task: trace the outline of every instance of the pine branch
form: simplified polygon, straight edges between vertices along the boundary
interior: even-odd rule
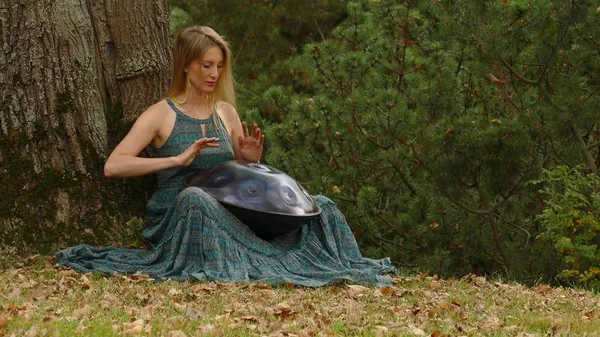
[[[480,198],[483,203],[485,207],[488,207],[488,212],[487,210],[486,215],[490,223],[493,235],[494,245],[495,243],[496,248],[502,257],[503,263],[499,263],[505,267],[508,260],[504,251],[502,247],[500,237],[500,233],[494,212],[493,207],[489,209],[489,205],[486,195],[478,184],[477,188]]]
[[[541,77],[536,80],[532,80],[527,78],[511,66],[504,58],[500,56],[499,58],[510,71],[510,72],[522,81],[526,83],[534,85],[538,85],[539,81]]]
[[[597,174],[598,170],[595,160],[588,148],[588,146],[578,130],[574,124],[573,120],[571,119],[566,122],[567,126],[574,136],[577,142],[580,146],[584,157],[584,160],[589,169],[592,173]],[[548,102],[554,107],[562,112],[566,115],[572,115],[566,108],[555,103],[552,98],[550,94],[547,90],[544,85],[539,85],[540,90]]]

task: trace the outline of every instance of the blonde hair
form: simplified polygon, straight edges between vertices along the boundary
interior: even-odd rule
[[[167,96],[174,97],[186,92],[187,82],[187,74],[185,70],[194,60],[201,59],[209,48],[218,47],[222,50],[224,56],[223,65],[215,88],[216,100],[221,100],[230,104],[236,107],[235,100],[234,83],[231,65],[231,53],[228,42],[211,28],[206,26],[191,26],[181,31],[178,35],[174,45],[172,75],[171,84],[167,92]]]
[[[228,42],[215,31],[211,28],[206,26],[191,26],[180,31],[175,41],[173,52],[173,62],[171,84],[165,96],[173,98],[181,94],[185,94],[187,98],[189,87],[188,76],[185,70],[195,60],[202,59],[207,50],[214,47],[219,47],[223,53],[223,63],[215,89],[211,95],[211,104],[219,101],[223,101],[228,103],[235,107],[236,103],[232,70],[231,63],[232,58]],[[224,122],[221,119],[220,123],[215,121],[217,128]]]

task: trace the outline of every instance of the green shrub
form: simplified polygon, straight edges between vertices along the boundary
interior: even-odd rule
[[[538,218],[542,226],[542,232],[541,237],[551,241],[555,249],[562,257],[563,264],[559,277],[563,280],[575,285],[596,287],[600,285],[600,251],[598,244],[600,239],[599,232],[600,226],[598,220],[600,216],[600,178],[595,174],[586,174],[582,172],[581,167],[570,168],[566,166],[558,166],[550,170],[544,170],[543,178],[533,183],[544,185],[540,191],[543,195],[545,208]]]

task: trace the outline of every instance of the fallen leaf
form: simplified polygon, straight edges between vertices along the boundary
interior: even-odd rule
[[[487,317],[482,323],[480,327],[480,328],[484,330],[488,330],[492,331],[499,327],[500,325],[500,320],[496,317]]]
[[[298,333],[298,337],[313,337],[315,336],[315,332],[313,331],[308,331],[304,330]]]
[[[6,329],[6,328],[8,324],[8,318],[6,316],[2,315],[1,317],[0,315],[0,331]]]
[[[391,287],[387,286],[380,289],[381,294],[385,295],[389,295],[393,294],[393,291]]]
[[[536,289],[538,293],[543,294],[541,295],[546,295],[548,293],[552,290],[552,288],[546,284],[540,284]]]
[[[139,319],[130,323],[126,323],[124,326],[125,333],[135,334],[139,334],[144,330],[145,322],[143,319]]]
[[[285,282],[281,285],[289,289],[295,289],[298,287],[294,284],[289,282]]]
[[[14,288],[10,294],[8,296],[9,299],[15,299],[20,297],[22,293],[22,292],[21,288]]]
[[[185,316],[187,317],[196,318],[201,318],[206,317],[206,314],[203,312],[199,310],[193,309],[187,309],[186,312]]]
[[[258,292],[262,298],[263,297],[270,299],[274,299],[276,296],[276,295],[275,291],[268,289],[259,289]]]
[[[250,315],[241,317],[242,320],[247,321],[258,321],[258,318],[254,316],[248,316]]]
[[[182,304],[177,301],[173,301],[172,304],[175,309],[180,310],[182,311],[187,309],[187,305],[186,304]]]
[[[352,298],[356,299],[364,295],[369,289],[369,288],[364,286],[358,285],[348,285],[347,294]]]
[[[82,289],[86,290],[86,291],[90,292],[93,290],[90,283],[89,279],[84,275],[82,275],[80,279],[81,281],[81,285]]]
[[[185,333],[184,332],[180,330],[175,330],[177,331],[172,331],[168,332],[167,337],[187,337]]]
[[[295,317],[298,313],[293,310],[292,309],[286,302],[282,302],[282,303],[277,304],[274,314],[281,319],[292,318],[290,317]]]
[[[506,82],[506,80],[502,79],[503,80],[499,79],[498,78],[491,74],[488,74],[488,76],[489,80],[493,83],[501,84],[505,84]]]
[[[203,334],[208,334],[212,335],[215,331],[216,328],[215,325],[211,324],[201,324],[203,325],[199,325],[198,328],[199,332]]]
[[[68,317],[67,320],[71,321],[76,320],[78,320],[88,315],[92,312],[92,310],[91,306],[86,304],[85,306],[75,310],[70,314],[72,315]]]
[[[408,332],[411,334],[419,336],[425,336],[426,334],[422,329],[412,326],[408,328]]]
[[[389,331],[389,328],[385,327],[386,326],[377,325],[375,328],[377,334],[381,334],[386,333]]]

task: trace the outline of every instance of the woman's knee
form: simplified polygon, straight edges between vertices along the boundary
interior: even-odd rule
[[[176,201],[177,205],[201,206],[205,206],[205,205],[218,203],[216,200],[203,190],[197,187],[187,187],[178,194]]]

